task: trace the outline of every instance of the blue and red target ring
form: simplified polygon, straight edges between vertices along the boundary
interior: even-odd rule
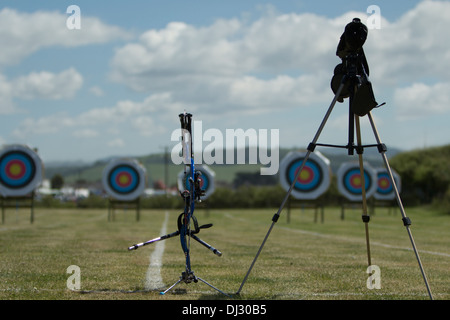
[[[126,164],[122,164],[115,167],[109,172],[108,179],[108,183],[110,187],[118,193],[123,194],[127,194],[135,191],[138,186],[140,182],[140,178],[138,173],[136,169],[131,166]]]
[[[299,175],[298,172],[306,156],[306,152],[296,152],[289,152],[282,160],[280,164],[280,185],[287,191],[294,182],[297,176],[291,195],[297,199],[316,199],[329,189],[331,172],[329,160],[319,152],[311,153]]]
[[[136,199],[144,192],[146,183],[146,169],[134,159],[117,159],[112,161],[104,168],[102,180],[105,191],[114,199],[125,201],[131,201]]]
[[[378,185],[377,192],[383,195],[385,195],[391,193],[393,190],[393,186],[387,173],[388,172],[383,172],[385,173],[379,173],[378,176],[378,182],[377,180]]]
[[[375,199],[380,200],[392,200],[395,198],[395,194],[394,185],[391,180],[390,176],[385,168],[377,168],[377,189],[374,195]],[[402,191],[401,190],[401,180],[399,175],[392,169],[391,169],[398,192]]]
[[[362,201],[363,179],[365,188],[366,198],[371,197],[375,192],[377,187],[376,170],[371,167],[368,163],[363,163],[364,173],[364,179],[362,178],[359,163],[353,162],[347,162],[342,164],[338,170],[337,174],[338,186],[338,191],[346,198],[351,201]]]
[[[306,163],[296,181],[294,188],[306,192],[311,192],[319,187],[323,178],[323,172],[321,168],[317,163],[317,162],[309,158]],[[289,183],[292,183],[297,175],[299,170],[302,163],[302,159],[295,159],[288,165],[288,169],[286,173]]]
[[[35,151],[27,146],[21,145],[11,145],[3,148],[0,152],[0,194],[6,197],[25,196],[32,192],[42,183],[43,175],[42,161]]]
[[[343,183],[348,192],[352,193],[350,194],[361,195],[362,193],[362,183],[363,179],[362,179],[359,167],[354,167],[356,168],[351,168],[344,173],[343,178]],[[373,182],[369,176],[367,172],[367,170],[365,170],[364,175],[364,179],[365,189],[368,190]]]

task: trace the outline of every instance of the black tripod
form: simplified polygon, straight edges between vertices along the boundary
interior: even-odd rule
[[[430,299],[433,298],[413,237],[410,228],[411,220],[407,217],[386,155],[387,147],[381,141],[370,110],[377,106],[368,77],[368,67],[362,46],[365,40],[356,49],[347,43],[349,36],[356,38],[357,32],[347,33],[347,27],[361,27],[360,19],[355,18],[351,24],[347,25],[346,31],[341,38],[338,48],[337,55],[341,57],[343,62],[335,68],[332,86],[335,96],[312,141],[308,146],[306,155],[294,179],[277,212],[272,219],[272,223],[236,295],[240,293],[275,224],[278,220],[282,210],[290,195],[298,178],[310,155],[315,150],[316,146],[343,148],[348,149],[348,154],[353,156],[355,149],[359,157],[362,191],[362,219],[365,225],[368,265],[371,265],[369,234],[368,224],[370,220],[367,210],[367,203],[365,191],[363,160],[363,152],[366,147],[376,147],[381,155],[393,186],[397,202],[402,215],[402,220],[408,234],[424,280]],[[348,143],[346,146],[317,143],[320,135],[337,101],[343,102],[349,96],[349,120]],[[359,118],[367,114],[377,143],[372,145],[362,145]],[[354,144],[355,125],[356,127],[357,145]]]

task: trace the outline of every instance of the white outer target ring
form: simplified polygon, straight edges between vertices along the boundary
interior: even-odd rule
[[[360,167],[358,162],[346,162],[342,163],[337,172],[337,181],[338,191],[346,198],[351,201],[362,201],[362,181],[361,176]],[[365,186],[366,198],[370,198],[376,192],[377,186],[377,171],[367,163],[363,161]]]
[[[44,173],[42,161],[36,152],[29,147],[24,145],[10,145],[2,148],[0,152],[0,194],[4,197],[15,197],[26,196],[36,189],[42,182]]]
[[[393,184],[387,171],[385,168],[377,168],[377,189],[373,197],[378,200],[393,200],[395,197],[395,193]],[[395,170],[391,169],[394,178],[395,184],[399,193],[401,192],[401,178]]]
[[[304,166],[302,171],[293,188],[291,194],[295,199],[311,200],[316,199],[328,190],[331,180],[331,174],[330,161],[324,156],[319,151],[310,154],[310,155]],[[286,191],[289,190],[296,175],[308,152],[292,151],[285,156],[280,163],[280,172],[279,176],[281,185]]]
[[[210,169],[207,165],[195,165],[195,170],[201,172],[200,180],[201,178],[200,187],[205,191],[205,195],[201,197],[201,200],[205,200],[213,193],[215,189],[215,185],[214,181],[215,177],[215,172]],[[190,167],[188,167],[186,172],[186,176],[185,175],[184,170],[179,172],[177,181],[178,183],[178,188],[181,193],[185,190],[189,190],[188,179],[187,181],[187,176],[189,176],[190,171]]]
[[[108,195],[117,200],[124,201],[132,201],[142,195],[145,190],[147,177],[146,176],[146,169],[137,160],[125,158],[127,159],[115,159],[109,162],[103,170],[102,181],[103,186]]]

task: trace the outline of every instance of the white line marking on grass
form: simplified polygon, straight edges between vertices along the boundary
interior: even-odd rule
[[[352,242],[359,241],[359,239],[350,238],[346,237],[331,235],[324,234],[316,232],[314,232],[298,229],[293,229],[285,227],[280,227],[280,229],[297,233],[313,235],[315,236],[336,239],[334,240],[348,241]],[[413,249],[408,247],[404,247],[391,245],[378,242],[371,241],[370,244],[372,245],[401,250],[404,250],[413,251]],[[421,253],[425,253],[433,255],[438,255],[446,257],[450,257],[450,254],[439,252],[423,250],[417,250]]]
[[[346,241],[353,242],[358,242],[361,240],[356,238],[351,238],[343,236],[333,235],[299,229],[294,229],[282,226],[278,226],[278,228],[287,231],[296,233],[309,235],[336,240]],[[371,245],[380,246],[394,249],[403,250],[413,251],[413,249],[409,247],[403,247],[397,246],[376,242],[370,241]],[[446,257],[450,257],[450,254],[439,252],[423,250],[418,250],[419,253],[425,253],[433,255],[437,255]],[[241,221],[250,222],[242,218],[235,217],[228,213],[224,215],[233,219],[237,219]]]
[[[312,235],[320,237],[329,238],[337,240],[353,242],[356,242],[360,240],[358,239],[351,238],[340,236],[330,235],[298,229],[293,229],[285,227],[278,227],[281,229],[292,232]],[[408,247],[404,247],[391,245],[373,241],[371,241],[370,244],[376,246],[380,246],[393,249],[413,251],[413,249]],[[438,255],[446,257],[450,257],[450,254],[439,252],[424,250],[417,250],[421,253],[425,253],[433,255]]]
[[[165,247],[165,241],[164,240],[156,242],[154,250],[150,256],[150,263],[146,275],[145,286],[145,290],[154,290],[163,288],[165,285],[163,282],[161,275],[162,259],[164,253]],[[169,214],[166,210],[165,215],[165,219],[163,223],[162,227],[160,231],[160,235],[165,235],[166,233],[168,221]]]
[[[413,251],[412,246],[411,248],[407,247],[403,247],[390,245],[377,242],[371,242],[371,244],[380,246],[384,247],[389,248],[404,250]],[[450,254],[439,252],[424,250],[421,249],[417,251],[421,253],[425,253],[433,255],[437,255],[446,257],[450,257]]]

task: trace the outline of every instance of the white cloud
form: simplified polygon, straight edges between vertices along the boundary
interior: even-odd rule
[[[140,37],[139,42],[129,44],[119,49],[112,61],[113,71],[112,76],[116,81],[123,82],[138,91],[157,88],[166,81],[173,83],[180,81],[198,81],[198,76],[209,77],[236,77],[255,72],[271,72],[275,74],[291,69],[313,71],[317,67],[323,68],[324,63],[332,67],[336,61],[330,53],[334,51],[337,44],[340,30],[334,27],[335,22],[310,14],[301,15],[292,14],[288,15],[262,17],[248,27],[236,19],[228,20],[219,20],[210,26],[199,28],[179,22],[168,24],[165,29],[147,31]]]
[[[49,134],[56,134],[63,128],[69,128],[75,126],[75,120],[68,116],[63,114],[53,114],[53,115],[42,117],[38,119],[28,118],[24,119],[19,125],[17,129],[13,130],[12,136],[21,139],[26,139],[32,137],[36,135]]]
[[[114,148],[118,147],[121,148],[125,146],[125,142],[121,138],[118,138],[111,140],[106,144],[110,147]]]
[[[101,88],[97,86],[94,86],[89,89],[90,93],[91,93],[95,96],[100,97],[104,96],[104,92]]]
[[[40,11],[29,13],[20,12],[14,9],[4,8],[0,12],[0,68],[2,69],[19,63],[25,58],[39,50],[55,46],[72,47],[104,43],[119,39],[129,39],[131,35],[119,27],[108,25],[95,18],[83,14],[81,30],[69,30],[66,25],[68,15],[64,13]],[[80,89],[83,83],[83,78],[75,69],[71,68],[58,73],[52,73],[47,71],[35,72],[10,80],[0,73],[0,114],[6,114],[17,113],[18,109],[14,102],[14,98],[29,99],[69,99]]]
[[[317,83],[323,84],[331,79],[334,66],[341,61],[334,54],[345,25],[355,17],[360,17],[364,23],[369,16],[364,12],[349,12],[335,19],[308,13],[277,14],[270,11],[259,19],[249,24],[236,19],[220,20],[206,27],[196,27],[181,22],[171,23],[161,30],[150,30],[142,34],[139,40],[118,49],[112,61],[112,78],[137,91],[154,92],[163,91],[172,93],[175,100],[190,104],[223,110],[225,105],[230,110],[243,107],[251,110],[257,105],[275,103],[286,105],[307,105],[311,103],[306,97],[311,97],[318,92]],[[424,1],[396,21],[390,22],[382,17],[380,30],[370,30],[365,49],[371,71],[371,79],[376,87],[391,87],[407,81],[430,77],[449,79],[447,70],[450,66],[450,33],[443,31],[450,29],[450,2]],[[322,90],[329,90],[328,84]]]
[[[402,81],[417,81],[425,77],[449,81],[450,77],[447,71],[450,66],[450,33],[445,31],[450,29],[450,1],[423,1],[413,9],[407,12],[395,22],[382,21],[382,29],[369,31],[369,35],[366,46],[366,51],[371,69],[376,75],[376,81],[388,85],[397,84]]]
[[[72,67],[59,73],[52,73],[47,71],[35,72],[10,80],[0,73],[0,114],[10,114],[22,112],[15,103],[15,99],[23,99],[28,100],[41,99],[56,100],[73,98],[83,84],[83,76]]]
[[[282,75],[266,80],[248,76],[241,77],[230,83],[227,102],[233,105],[242,106],[246,109],[260,113],[264,111],[269,111],[275,108],[277,110],[296,107],[305,107],[311,104],[319,102],[325,102],[328,97],[321,94],[323,88],[329,85],[326,75],[319,73],[315,75],[304,75],[297,77],[293,77]]]
[[[396,89],[394,93],[394,104],[397,114],[400,119],[405,120],[438,114],[442,114],[450,112],[450,98],[449,94],[450,90],[450,83],[437,83],[433,85],[429,85],[422,83],[413,83],[412,85],[402,88]]]
[[[102,108],[94,108],[77,115],[71,116],[65,113],[59,113],[41,117],[37,119],[27,118],[20,123],[17,129],[13,131],[13,136],[22,139],[28,138],[37,135],[56,134],[66,129],[77,128],[72,135],[75,137],[83,137],[99,135],[101,130],[110,135],[112,130],[119,134],[121,133],[114,127],[120,124],[131,124],[131,128],[138,134],[143,136],[147,136],[163,132],[167,130],[164,126],[158,123],[159,120],[165,117],[165,113],[159,111],[164,110],[169,113],[178,112],[184,109],[178,104],[173,102],[170,94],[166,93],[151,95],[140,102],[128,100],[119,101],[115,106]]]
[[[13,89],[6,77],[1,74],[0,75],[0,114],[9,114],[14,112],[14,105],[12,99],[13,96],[12,91]]]
[[[164,127],[165,126],[159,125],[155,122],[155,117],[147,116],[140,116],[131,120],[131,123],[134,128],[136,128],[141,136],[152,136],[156,134],[161,133],[166,131]]]
[[[331,20],[312,14],[296,14],[276,15],[269,13],[263,17],[249,25],[235,19],[217,21],[210,26],[198,28],[181,22],[171,23],[161,30],[150,30],[142,34],[138,42],[129,44],[117,50],[111,63],[112,69],[111,75],[114,80],[124,84],[137,91],[152,92],[170,92],[175,101],[179,101],[191,108],[206,108],[215,112],[225,112],[235,110],[245,113],[268,111],[274,108],[304,106],[328,100],[329,96],[321,94],[325,90],[330,91],[329,84],[333,68],[340,60],[333,55],[343,26],[348,21],[346,16]]]
[[[113,70],[112,78],[120,82],[124,81],[135,90],[142,91],[154,88],[161,88],[176,83],[180,86],[184,83],[194,79],[198,76],[212,75],[215,77],[219,74],[223,76],[238,74],[243,66],[241,60],[242,56],[235,46],[226,38],[233,36],[239,29],[241,24],[236,20],[225,21],[221,20],[209,27],[198,28],[179,22],[169,23],[165,29],[159,30],[150,30],[142,34],[138,43],[132,43],[118,49],[112,61]]]
[[[55,100],[72,98],[81,87],[83,83],[83,77],[72,67],[57,74],[45,71],[31,73],[26,76],[22,76],[16,79],[12,83],[14,96],[23,99],[48,99]]]
[[[118,27],[105,24],[98,19],[84,15],[82,18],[82,28],[79,30],[69,30],[66,26],[66,22],[68,15],[56,12],[51,12],[39,11],[32,13],[27,13],[19,12],[13,9],[5,8],[0,11],[0,48],[0,66],[6,66],[18,63],[24,58],[41,49],[54,46],[73,47],[91,44],[98,44],[107,42],[118,39],[127,39],[130,35],[125,31]]]
[[[86,128],[87,129],[82,129],[74,131],[72,135],[75,137],[86,138],[91,138],[99,136],[97,131],[92,129]]]

